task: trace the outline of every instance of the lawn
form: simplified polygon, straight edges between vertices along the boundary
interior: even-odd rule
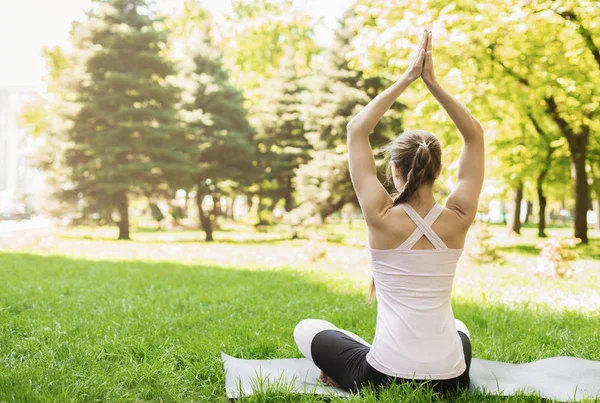
[[[220,351],[242,358],[279,358],[300,356],[291,336],[295,325],[301,318],[323,318],[371,340],[374,334],[376,305],[365,303],[369,256],[356,240],[365,235],[361,228],[352,228],[352,238],[344,237],[345,226],[332,226],[323,232],[332,241],[316,244],[325,254],[310,255],[316,245],[305,239],[286,241],[285,232],[222,231],[215,236],[222,241],[209,245],[198,242],[198,232],[134,232],[135,241],[119,242],[111,240],[115,230],[84,228],[0,239],[0,383],[0,401],[166,401],[225,401]],[[495,239],[505,257],[504,263],[476,266],[464,262],[458,269],[453,303],[455,314],[471,329],[474,357],[520,363],[562,354],[600,360],[600,301],[598,295],[600,284],[599,240],[597,233],[589,247],[580,248],[582,271],[567,281],[537,277],[528,270],[535,260],[533,230],[526,227],[523,237],[507,237],[502,229],[494,229]],[[426,391],[395,387],[378,398],[383,402],[406,401],[427,402],[435,398]],[[245,400],[252,402],[317,402],[323,399],[312,396],[295,396],[273,391]],[[506,398],[481,395],[457,396],[455,401],[540,401],[532,395]],[[377,399],[368,393],[349,400],[368,403]]]

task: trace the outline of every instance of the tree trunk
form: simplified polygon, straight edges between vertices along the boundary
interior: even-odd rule
[[[513,214],[510,221],[510,231],[520,235],[521,225],[520,215],[521,211],[521,204],[523,196],[523,186],[521,182],[515,190],[514,197],[514,209]]]
[[[213,201],[214,205],[213,209],[213,213],[215,216],[219,216],[223,214],[223,211],[221,203],[221,199],[220,195],[213,195]]]
[[[526,214],[524,218],[524,222],[525,224],[529,223],[530,215],[531,217],[531,213],[533,206],[533,204],[529,199],[526,203]]]
[[[582,147],[579,141],[569,141],[569,145],[571,149],[571,170],[572,176],[575,186],[575,197],[574,222],[574,236],[580,239],[583,245],[588,243],[587,224],[587,212],[590,204],[589,191],[589,185],[587,180],[586,163],[586,147]],[[577,145],[572,147],[570,143],[574,143]]]
[[[544,193],[543,188],[543,182],[549,170],[545,170],[538,176],[537,185],[537,193],[539,205],[538,235],[538,237],[543,238],[547,236],[545,232],[546,222],[546,211],[547,199]]]
[[[598,196],[596,196],[596,198],[592,201],[593,209],[593,210],[596,214],[596,222],[594,226],[594,227],[596,230],[600,230],[600,200],[598,200]]]
[[[548,110],[550,114],[561,130],[562,133],[566,139],[569,147],[571,163],[571,176],[574,184],[575,196],[575,208],[573,213],[574,223],[574,236],[580,239],[583,245],[588,243],[587,228],[587,211],[590,205],[589,188],[586,169],[587,148],[590,128],[585,124],[580,127],[576,133],[566,120],[559,114],[557,105],[554,97],[550,96],[545,99]]]
[[[221,203],[221,197],[220,195],[216,195],[212,194],[213,202],[213,207],[212,214],[210,214],[209,219],[211,215],[212,216],[211,225],[212,223],[213,230],[219,230],[221,229],[219,217],[224,215],[223,212],[223,207]]]
[[[287,185],[285,196],[284,195],[285,203],[285,208],[286,212],[288,212],[292,210],[294,206],[293,193],[292,181],[292,177],[291,176],[286,179],[286,187]]]
[[[235,221],[234,210],[235,195],[232,196],[227,198],[227,217],[232,220]]]
[[[592,188],[594,196],[592,203],[592,207],[596,214],[596,218],[595,229],[600,231],[600,178],[597,174],[597,172],[594,168],[594,163],[590,161],[590,172],[592,176]]]
[[[266,203],[264,203],[265,197],[259,195],[258,203],[257,208],[257,213],[258,221],[257,225],[266,225],[270,224],[270,220],[268,210]]]
[[[118,240],[130,240],[129,226],[128,203],[127,197],[127,193],[123,191],[116,195],[117,208],[120,216],[120,220],[118,224],[119,228],[119,233]]]
[[[206,235],[205,242],[213,242],[213,230],[212,223],[209,212],[205,212],[202,206],[202,202],[205,196],[205,194],[201,191],[201,187],[199,185],[196,194],[196,201],[200,223],[201,228],[203,229]]]

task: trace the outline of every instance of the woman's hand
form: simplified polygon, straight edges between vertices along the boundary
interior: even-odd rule
[[[436,83],[436,79],[433,66],[432,53],[432,34],[429,30],[426,34],[425,57],[422,72],[422,78],[426,85],[432,85]]]
[[[404,75],[405,78],[411,82],[416,80],[422,76],[425,57],[426,57],[426,47],[428,35],[428,31],[425,30],[420,44],[419,45],[418,51],[416,56],[407,70]]]

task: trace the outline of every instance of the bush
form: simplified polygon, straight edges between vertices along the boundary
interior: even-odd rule
[[[306,255],[310,262],[315,262],[326,257],[327,257],[327,247],[328,245],[326,237],[322,235],[317,233],[313,233],[310,237],[308,242],[305,247]]]
[[[177,222],[185,218],[186,218],[185,210],[181,207],[178,205],[176,205],[171,207],[169,213],[172,218]]]
[[[498,253],[498,249],[492,241],[492,235],[487,224],[481,222],[477,222],[470,228],[465,247],[469,259],[475,263],[481,264],[497,262],[503,257]]]
[[[540,253],[537,268],[537,273],[552,277],[567,278],[572,276],[576,271],[575,263],[578,257],[575,247],[581,240],[573,238],[566,238],[552,237],[535,246],[540,249]]]
[[[149,208],[150,206],[150,212],[153,219],[155,219],[159,224],[165,217],[162,211],[158,205],[154,203],[150,203]]]

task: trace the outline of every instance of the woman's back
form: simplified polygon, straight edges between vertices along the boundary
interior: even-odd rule
[[[377,327],[372,349],[365,359],[377,370],[400,378],[429,379],[447,379],[457,377],[465,371],[466,365],[461,342],[456,330],[451,303],[451,295],[456,266],[463,249],[449,249],[441,238],[431,228],[440,218],[445,209],[436,203],[423,218],[408,203],[399,206],[413,223],[414,230],[397,248],[385,249],[371,248],[372,266],[377,293],[378,307]],[[413,249],[417,242],[422,242],[424,237],[433,248]]]

